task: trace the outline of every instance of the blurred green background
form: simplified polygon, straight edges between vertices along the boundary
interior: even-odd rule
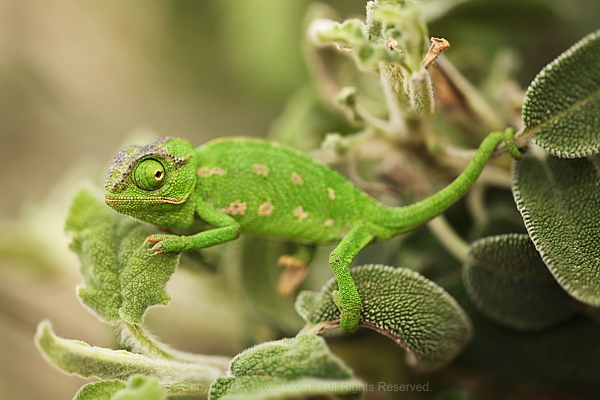
[[[68,399],[85,380],[63,375],[45,362],[32,343],[37,322],[48,317],[60,336],[80,339],[99,346],[115,346],[111,328],[101,324],[81,306],[75,295],[75,285],[80,282],[77,259],[67,250],[68,241],[62,232],[65,213],[77,179],[87,177],[100,184],[112,156],[137,131],[148,128],[161,136],[183,136],[198,145],[214,137],[237,135],[266,136],[293,92],[310,80],[301,51],[303,16],[311,0],[132,0],[124,2],[100,0],[0,0],[0,157],[7,168],[1,175],[0,227],[0,399]],[[523,88],[545,64],[586,34],[598,28],[600,5],[596,0],[513,0],[507,1],[475,0],[462,2],[430,23],[430,35],[447,38],[453,46],[446,54],[465,75],[477,84],[485,85],[499,50],[514,49],[512,65]],[[193,291],[202,289],[191,284],[187,291],[173,293],[173,310],[156,310],[153,327],[166,342],[191,351],[234,355],[246,346],[238,316],[224,307],[216,330],[193,321],[198,310],[175,306],[193,302]],[[344,18],[364,16],[365,1],[353,0],[326,1]],[[179,275],[178,287],[186,286],[186,278]]]

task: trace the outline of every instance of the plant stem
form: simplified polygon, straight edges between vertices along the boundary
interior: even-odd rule
[[[462,239],[450,225],[442,214],[438,216],[427,223],[427,225],[430,230],[446,250],[452,254],[458,261],[462,263],[466,262],[469,249],[469,245]]]
[[[145,355],[152,358],[157,358],[186,363],[193,363],[215,368],[224,374],[228,371],[230,360],[228,357],[199,355],[182,352],[171,348],[165,344],[161,343],[153,337],[140,326],[123,321],[120,326],[120,338],[121,343],[129,347],[136,353]]]
[[[408,133],[404,122],[403,111],[409,108],[410,104],[409,100],[405,93],[403,78],[399,69],[392,70],[395,68],[383,62],[379,62],[380,80],[384,93],[389,116],[389,133],[397,135],[402,140],[408,139]]]

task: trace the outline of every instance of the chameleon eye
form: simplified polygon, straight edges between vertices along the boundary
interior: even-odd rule
[[[138,164],[133,173],[133,179],[136,186],[143,190],[150,191],[158,189],[163,186],[165,173],[163,165],[159,161],[152,159],[146,159]]]

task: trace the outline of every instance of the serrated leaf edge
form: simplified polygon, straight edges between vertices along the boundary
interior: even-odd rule
[[[557,269],[549,258],[549,254],[542,249],[539,240],[536,229],[534,229],[531,223],[531,216],[529,212],[525,210],[524,203],[520,189],[517,188],[517,181],[515,169],[516,169],[516,163],[514,163],[513,168],[511,182],[512,191],[514,200],[521,215],[530,238],[543,261],[546,265],[553,276],[563,289],[572,297],[586,304],[598,307],[600,306],[600,300],[595,303],[581,298],[579,290],[571,287],[572,286],[557,274]]]
[[[478,310],[489,318],[499,323],[519,330],[528,331],[539,330],[551,326],[547,323],[535,324],[524,324],[518,319],[507,318],[497,314],[498,313],[488,311],[486,306],[479,295],[475,291],[470,279],[468,279],[467,274],[468,270],[475,264],[475,259],[469,254],[469,260],[463,264],[462,273],[462,279],[463,285],[471,301],[476,305]],[[531,241],[529,234],[513,233],[504,234],[481,238],[470,244],[470,249],[482,243],[491,243],[506,242],[507,238],[509,240],[521,238],[526,238]],[[564,315],[563,318],[564,320],[572,315]],[[487,268],[481,264],[476,264],[482,268]],[[561,320],[560,320],[551,322],[553,324]],[[556,280],[553,274],[550,276]]]
[[[535,133],[548,124],[549,124],[556,118],[568,113],[570,110],[593,97],[600,96],[600,89],[585,99],[577,101],[551,118],[548,119],[542,123],[533,127],[526,127],[524,134],[533,135],[532,142],[540,147],[550,154],[562,158],[582,158],[600,152],[600,145],[593,147],[586,151],[582,151],[566,152],[554,149],[548,146],[536,139]],[[524,115],[523,115],[532,96],[532,92],[537,89],[540,84],[540,80],[544,79],[546,74],[550,70],[584,46],[591,40],[600,39],[600,29],[587,35],[573,45],[544,67],[535,77],[525,93],[522,114],[524,120]]]
[[[377,269],[394,273],[406,272],[411,277],[423,282],[428,285],[433,286],[436,291],[443,294],[455,308],[467,327],[467,337],[462,347],[458,348],[453,356],[448,361],[455,357],[470,341],[473,336],[473,326],[467,314],[458,302],[444,288],[415,271],[407,268],[398,267],[394,267],[382,264],[366,264],[351,268],[351,273],[356,270],[361,269],[373,270]],[[372,323],[366,322],[361,318],[359,321],[359,326],[373,330],[389,338],[406,350],[406,354],[408,364],[414,367],[418,367],[422,361],[423,357],[407,344],[404,339],[395,335]],[[337,318],[331,321],[321,322],[315,324],[308,322],[301,332],[303,333],[322,334],[328,331],[339,327],[341,319]],[[317,296],[321,296],[325,295],[325,288],[332,284],[335,279],[334,276],[326,282],[319,291],[304,291],[313,293]],[[297,301],[301,298],[299,294]],[[303,315],[297,311],[301,316]]]

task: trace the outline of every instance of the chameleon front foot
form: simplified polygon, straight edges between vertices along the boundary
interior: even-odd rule
[[[334,291],[332,294],[333,300],[336,305],[341,313],[340,327],[343,332],[349,333],[355,331],[358,327],[359,322],[360,318],[361,304],[360,299],[357,304],[355,301],[345,301],[339,291]]]
[[[308,264],[290,255],[283,255],[278,259],[278,264],[287,268],[281,275],[277,287],[278,294],[282,296],[288,296],[302,283],[306,276],[308,271]]]
[[[156,255],[164,253],[180,252],[184,251],[188,249],[186,243],[185,237],[175,235],[161,234],[154,234],[146,238],[145,243],[153,244],[154,245],[148,249],[152,255]]]

